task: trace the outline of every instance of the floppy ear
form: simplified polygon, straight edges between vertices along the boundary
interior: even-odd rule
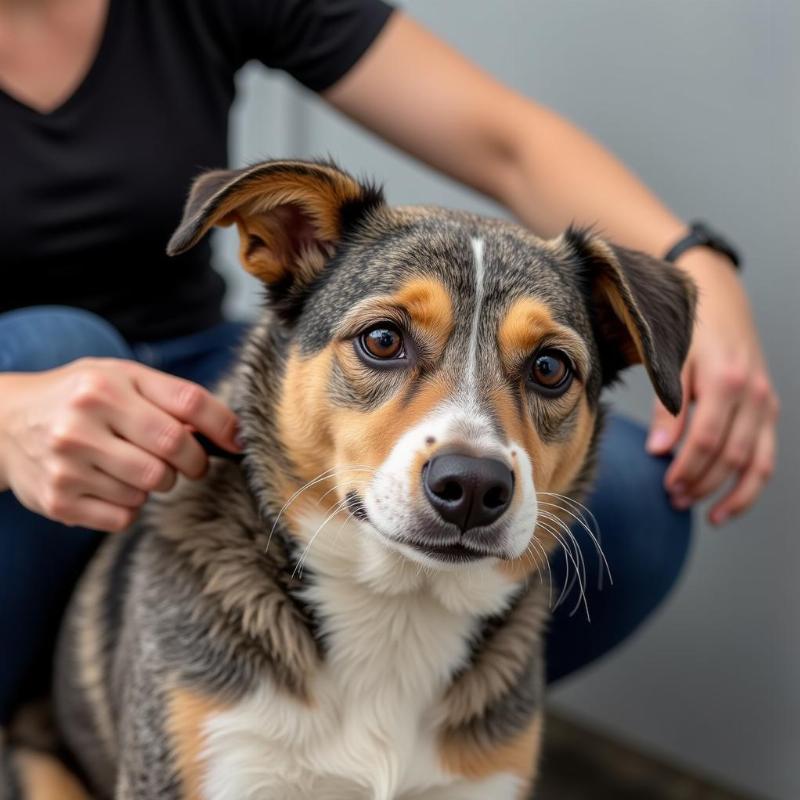
[[[182,221],[170,240],[167,249],[168,255],[176,255],[190,249],[214,226],[237,225],[240,239],[240,259],[245,269],[267,285],[273,305],[288,315],[291,309],[300,303],[308,286],[322,271],[346,232],[370,211],[383,204],[382,192],[375,187],[362,184],[329,163],[287,161],[268,161],[245,169],[210,171],[195,180],[185,207]]]
[[[632,364],[643,363],[658,397],[671,413],[678,414],[682,401],[681,370],[691,342],[696,292],[694,284],[687,276],[672,265],[636,251],[610,244],[584,231],[570,229],[563,235],[563,242],[578,259],[578,269],[589,303],[589,308],[603,360],[604,382],[611,382],[620,370]]]

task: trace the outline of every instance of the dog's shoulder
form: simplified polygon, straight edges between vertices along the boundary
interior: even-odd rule
[[[187,682],[227,696],[240,696],[268,676],[284,691],[303,697],[308,679],[320,655],[309,610],[300,598],[298,582],[291,578],[289,546],[282,530],[262,514],[247,487],[242,466],[213,458],[208,474],[201,482],[182,481],[172,493],[156,500],[147,510],[146,524],[151,528],[137,571],[137,604],[145,626],[157,640],[159,653],[166,666]]]

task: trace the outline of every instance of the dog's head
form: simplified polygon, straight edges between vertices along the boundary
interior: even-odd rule
[[[693,293],[687,281],[673,267],[575,229],[547,242],[515,224],[432,208],[389,208],[378,191],[328,164],[278,160],[241,170],[207,173],[194,184],[182,223],[168,246],[172,254],[193,246],[213,225],[238,225],[243,266],[266,284],[273,348],[281,347],[280,368],[269,375],[277,400],[249,411],[274,416],[274,433],[292,478],[280,483],[279,505],[308,483],[307,492],[357,519],[364,540],[428,566],[442,567],[498,559],[522,571],[537,524],[539,500],[551,492],[573,496],[586,482],[599,427],[599,392],[628,364],[643,363],[660,398],[673,413],[681,406],[680,370],[691,336]],[[269,325],[260,327],[250,361],[264,350]]]

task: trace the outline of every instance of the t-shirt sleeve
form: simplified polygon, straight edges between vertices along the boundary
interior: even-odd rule
[[[363,55],[384,27],[394,9],[383,0],[222,0],[228,4],[227,16],[234,15],[233,24],[241,61],[257,59],[269,67],[284,70],[311,90],[318,92],[325,90],[346,74]]]

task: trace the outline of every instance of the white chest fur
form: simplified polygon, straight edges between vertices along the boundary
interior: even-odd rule
[[[479,616],[503,609],[515,587],[488,565],[467,572],[426,574],[357,531],[350,531],[346,547],[339,536],[336,550],[322,545],[308,560],[316,575],[306,598],[318,608],[326,647],[325,662],[311,684],[311,704],[305,705],[276,690],[268,681],[235,707],[206,723],[206,799],[211,800],[370,800],[513,798],[519,785],[513,776],[497,776],[477,786],[444,772],[437,757],[435,708],[454,672],[464,665]]]

